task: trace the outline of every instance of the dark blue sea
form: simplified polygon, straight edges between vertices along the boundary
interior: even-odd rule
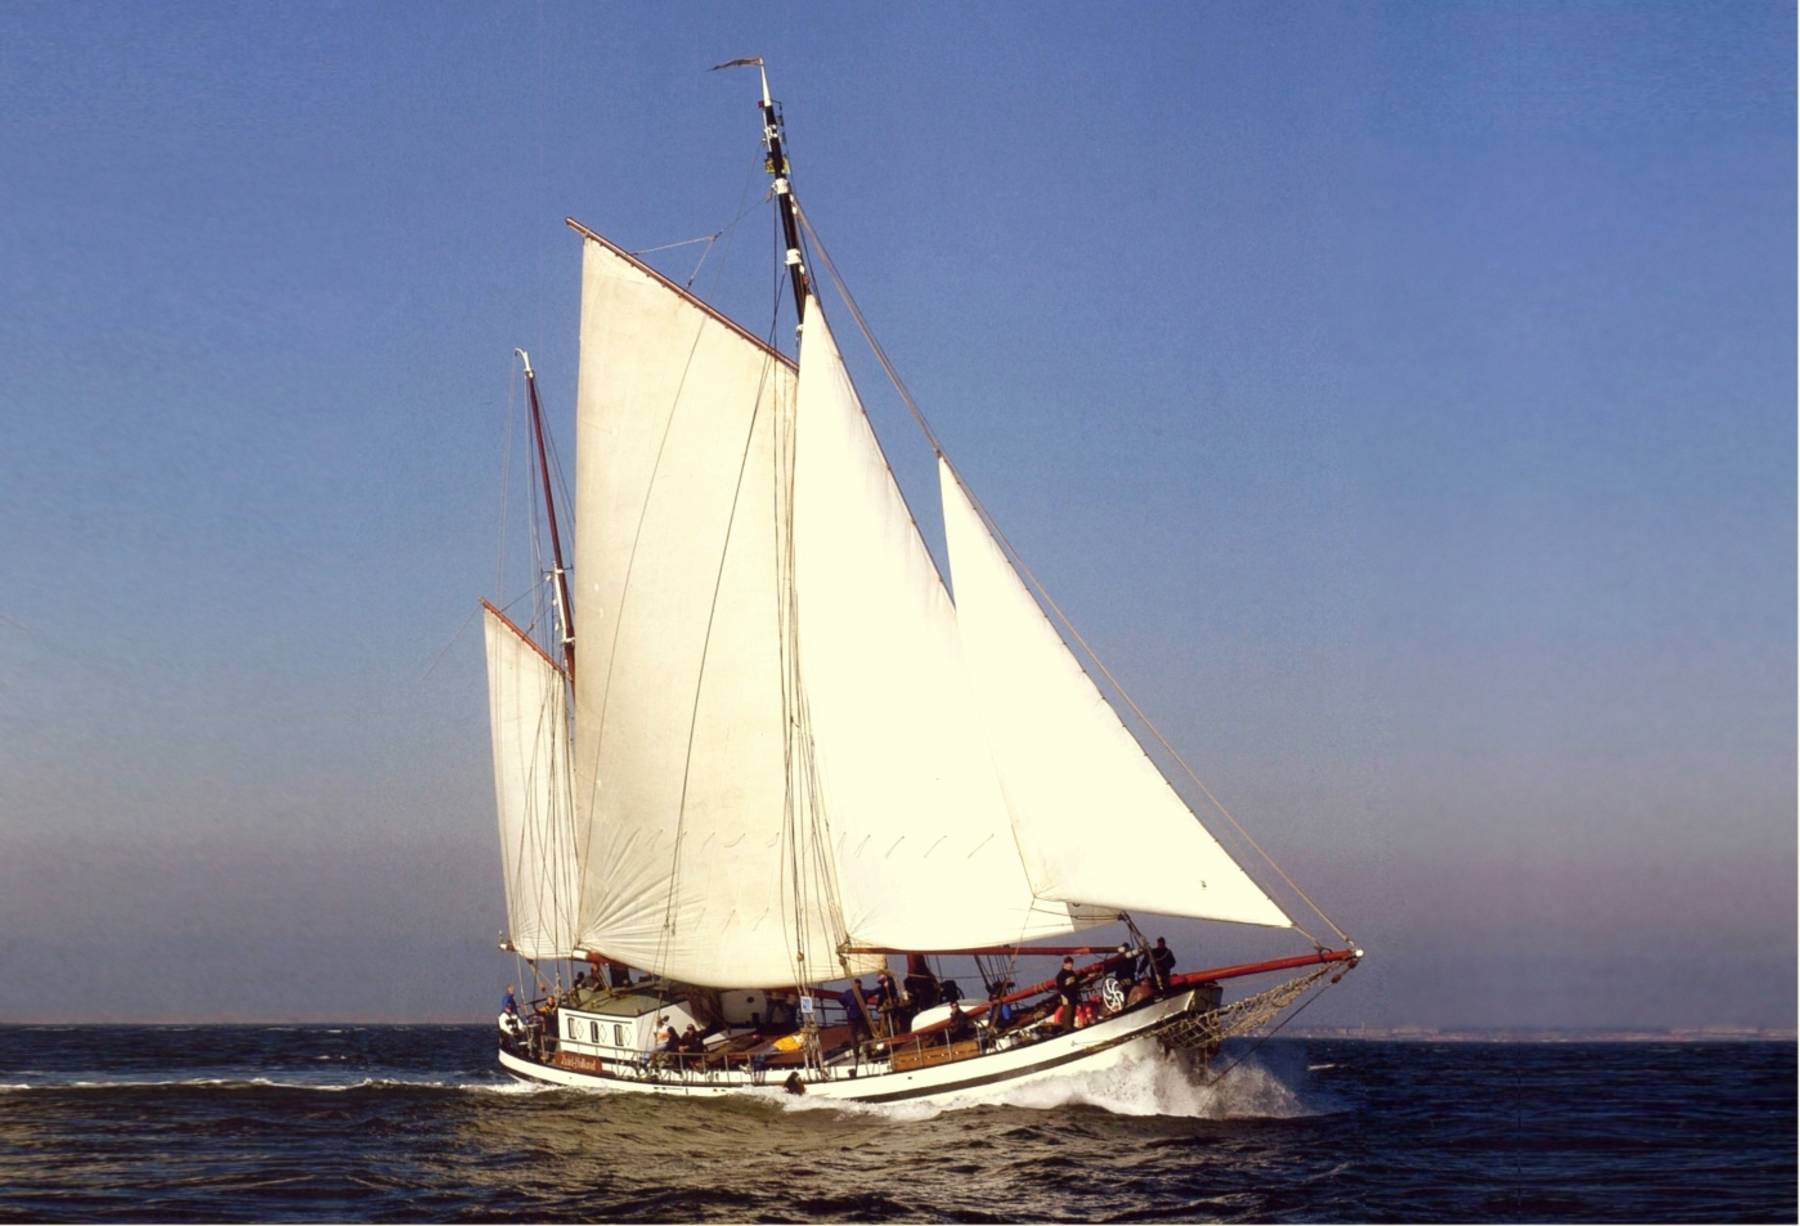
[[[1157,1058],[1119,1070],[951,1107],[833,1108],[800,1101],[685,1102],[518,1087],[497,1073],[487,1027],[24,1027],[0,1028],[0,1219],[61,1221],[898,1220],[1793,1222],[1796,1218],[1796,1069],[1794,1044],[1516,1044],[1279,1040],[1266,1044],[1214,1085]]]

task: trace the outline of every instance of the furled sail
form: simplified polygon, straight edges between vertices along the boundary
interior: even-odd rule
[[[1037,896],[1165,914],[1283,927],[1292,923],[1202,826],[1122,723],[1049,622],[988,530],[949,464],[940,458],[940,485],[958,623],[986,728],[1011,810],[1026,870]]]
[[[577,873],[564,677],[542,651],[490,605],[484,611],[494,768],[509,935],[514,948],[529,959],[566,958],[574,948]]]
[[[575,618],[583,655],[576,676],[576,784],[582,863],[580,944],[628,964],[702,986],[768,986],[840,976],[835,950],[845,934],[828,895],[796,880],[820,859],[789,807],[783,633],[778,605],[775,441],[779,422],[790,416],[796,376],[783,357],[591,233],[584,248],[577,428]]]
[[[818,817],[829,829],[843,918],[853,939],[867,945],[928,950],[1007,942],[1067,932],[1117,917],[1114,909],[1080,911],[1034,898],[1020,861],[1008,810],[973,704],[951,601],[876,441],[817,301],[808,300],[800,363],[793,505],[799,660],[817,779]]]

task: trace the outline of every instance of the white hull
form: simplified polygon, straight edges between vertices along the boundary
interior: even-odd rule
[[[864,1065],[853,1076],[850,1065],[800,1071],[806,1097],[872,1103],[931,1099],[982,1090],[998,1085],[1019,1085],[1111,1066],[1123,1058],[1129,1048],[1147,1042],[1160,1026],[1197,1005],[1200,993],[1187,991],[1065,1034],[956,1061],[899,1072],[889,1071],[884,1064]],[[715,1097],[733,1094],[786,1096],[790,1068],[776,1068],[765,1072],[641,1070],[618,1065],[619,1073],[591,1073],[536,1062],[501,1050],[500,1064],[522,1080],[568,1087],[692,1097]]]

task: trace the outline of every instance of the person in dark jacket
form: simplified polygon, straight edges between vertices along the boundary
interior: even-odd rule
[[[1013,981],[1004,979],[995,983],[990,989],[988,999],[992,1007],[989,1012],[991,1027],[995,1033],[999,1033],[1011,1024],[1015,1016],[1014,1006],[1003,998],[1013,991],[1014,985]]]
[[[1155,946],[1150,952],[1151,968],[1159,990],[1167,990],[1176,959],[1174,952],[1167,947],[1166,938],[1158,936]]]
[[[838,1000],[846,1012],[851,1029],[853,1042],[872,1037],[872,1029],[866,1007],[868,997],[864,992],[860,978],[855,978],[851,989],[836,994]]]
[[[1065,955],[1062,966],[1055,978],[1055,987],[1061,999],[1061,1020],[1060,1029],[1065,1032],[1072,1030],[1075,1024],[1075,1014],[1078,1001],[1078,977],[1075,972],[1073,958]]]
[[[881,1029],[884,1036],[891,1037],[899,1031],[898,1019],[901,1003],[899,990],[890,973],[884,970],[878,974],[875,991],[868,999],[869,1006],[875,1011],[882,1023]]]

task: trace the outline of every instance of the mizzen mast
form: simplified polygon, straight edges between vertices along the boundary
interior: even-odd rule
[[[552,548],[554,588],[563,670],[572,680],[575,666],[575,642],[572,620],[572,609],[554,502],[552,481],[547,459],[544,424],[535,376],[528,353],[521,348],[514,351],[522,360],[528,393],[530,412]]]

